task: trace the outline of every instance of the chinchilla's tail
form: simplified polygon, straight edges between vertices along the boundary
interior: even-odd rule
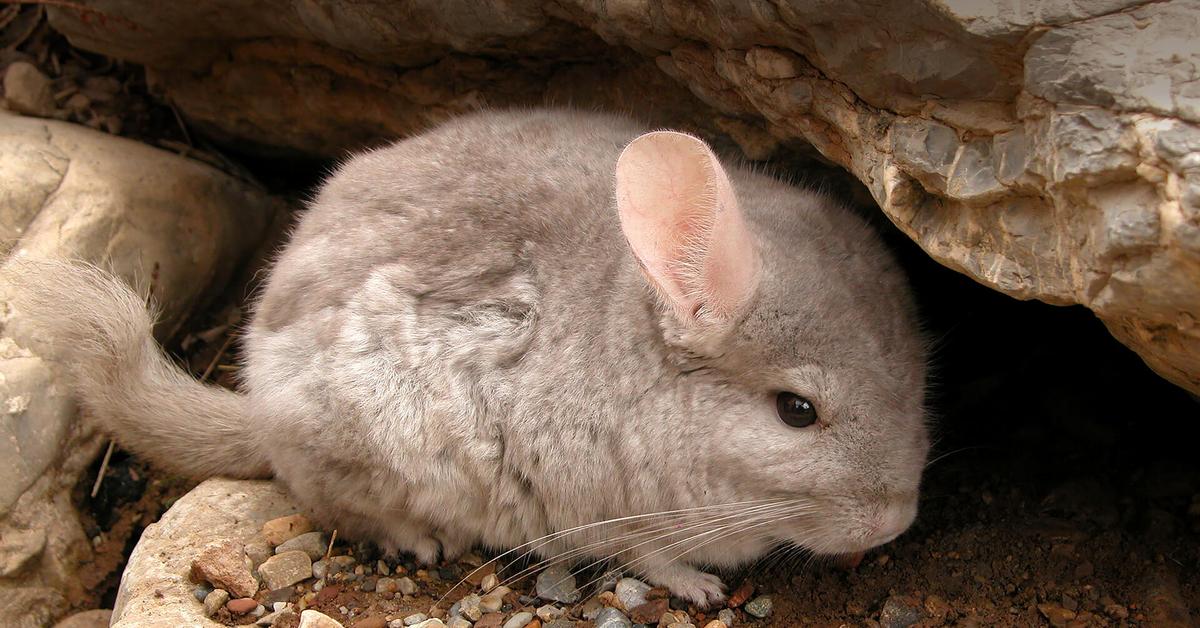
[[[140,296],[119,279],[94,266],[67,260],[9,260],[0,276],[5,283],[10,304],[22,330],[48,346],[69,373],[77,398],[88,414],[125,447],[165,469],[189,476],[267,477],[270,473],[269,463],[257,445],[244,395],[201,383],[169,361],[151,334],[155,315]]]

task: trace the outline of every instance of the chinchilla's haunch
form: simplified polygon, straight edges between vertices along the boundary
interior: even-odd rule
[[[743,564],[784,543],[822,554],[855,553],[892,540],[913,522],[928,445],[923,407],[925,354],[910,294],[896,262],[863,222],[830,199],[721,161],[700,139],[672,131],[651,132],[624,118],[570,110],[477,113],[345,162],[323,185],[265,283],[245,336],[240,394],[199,384],[170,363],[155,344],[143,298],[99,270],[70,262],[25,262],[8,273],[19,289],[13,305],[68,357],[82,402],[125,446],[167,468],[187,475],[275,476],[322,522],[348,535],[432,561],[476,544],[532,550],[544,557],[582,562],[605,558],[702,606],[723,598],[721,580],[696,568]]]

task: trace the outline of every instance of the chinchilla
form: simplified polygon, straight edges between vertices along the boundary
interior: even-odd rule
[[[853,554],[892,540],[913,522],[928,445],[924,408],[926,351],[905,277],[869,226],[833,200],[720,160],[704,142],[684,133],[648,130],[623,117],[563,110],[479,112],[346,161],[323,183],[270,272],[243,338],[240,393],[201,384],[173,365],[154,342],[145,299],[108,274],[80,263],[29,260],[9,265],[8,280],[18,285],[11,305],[66,357],[83,406],[126,447],[169,470],[194,476],[275,477],[320,521],[342,534],[433,561],[476,545],[527,549],[553,560],[608,560],[694,603],[712,604],[724,596],[720,579],[699,569],[741,565],[784,543],[822,554]]]

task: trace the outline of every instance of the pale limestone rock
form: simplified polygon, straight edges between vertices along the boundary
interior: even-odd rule
[[[226,542],[245,544],[256,538],[263,523],[274,518],[295,512],[296,506],[277,485],[268,481],[241,481],[214,479],[203,483],[176,502],[157,523],[147,527],[132,555],[122,578],[113,614],[113,628],[132,628],[144,626],[193,626],[217,628],[220,624],[205,618],[202,604],[192,595],[194,585],[189,576],[192,561],[206,546]]]
[[[167,334],[212,290],[220,288],[262,235],[276,205],[267,195],[210,167],[137,143],[61,122],[19,117],[0,111],[0,263],[12,263],[11,256],[34,255],[78,258],[103,263],[128,280],[154,278],[153,291],[167,315],[159,333]],[[0,617],[16,623],[50,620],[63,611],[60,592],[67,589],[78,565],[90,556],[91,548],[69,495],[102,444],[89,425],[78,424],[71,389],[60,380],[51,339],[32,337],[23,330],[21,314],[9,307],[0,284],[0,479],[0,599]],[[26,603],[34,597],[41,600],[39,610]]]

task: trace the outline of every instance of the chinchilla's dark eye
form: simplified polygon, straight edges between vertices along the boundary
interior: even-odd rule
[[[817,413],[813,404],[808,400],[793,393],[780,391],[777,395],[777,411],[781,420],[789,426],[797,428],[808,427],[817,421]]]

